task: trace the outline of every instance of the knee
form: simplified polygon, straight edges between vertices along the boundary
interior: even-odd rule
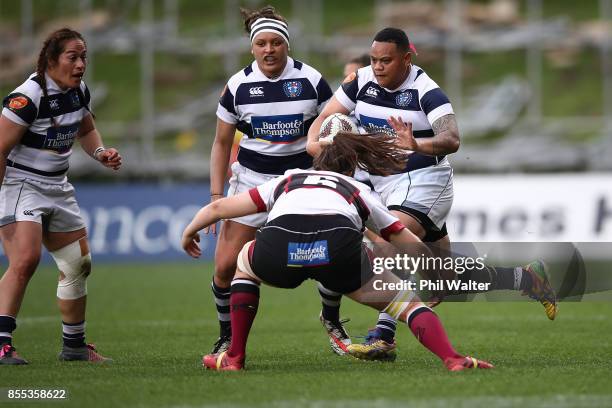
[[[228,287],[230,286],[235,274],[236,270],[235,267],[232,273],[228,273],[228,270],[224,270],[221,274],[216,268],[215,271],[214,280],[217,285],[221,287]]]
[[[88,251],[85,254],[82,247],[78,241],[51,253],[58,267],[60,274],[57,291],[57,297],[61,299],[68,300],[78,299],[87,295],[87,278],[91,272],[91,256]]]
[[[237,259],[238,253],[232,254],[225,253],[221,256],[217,255],[215,258],[215,276],[218,280],[225,281],[229,284],[231,281],[236,271],[237,263]]]

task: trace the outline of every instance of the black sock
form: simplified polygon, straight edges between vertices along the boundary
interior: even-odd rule
[[[318,290],[321,298],[322,306],[322,315],[324,319],[332,321],[340,321],[339,312],[341,301],[342,294],[337,293],[327,289],[318,282]]]
[[[62,322],[62,330],[63,344],[68,347],[75,348],[86,347],[85,338],[85,320],[77,323],[68,323]]]
[[[533,280],[531,274],[527,272],[522,268],[521,269],[521,278],[519,283],[519,287],[522,291],[530,289],[533,287]]]
[[[520,267],[515,268],[511,267],[496,267],[485,265],[485,267],[481,269],[477,267],[471,268],[461,274],[457,274],[458,279],[463,282],[473,281],[479,283],[490,283],[488,290],[477,290],[465,291],[459,290],[458,293],[478,293],[487,292],[493,290],[519,290],[519,285],[522,281],[521,276],[524,276]]]
[[[7,344],[12,345],[12,333],[16,328],[16,318],[12,316],[0,315],[0,346]]]
[[[230,297],[231,289],[230,287],[224,288],[217,286],[213,279],[212,286],[212,290],[215,301],[217,312],[218,319],[220,327],[220,337],[231,336],[230,304]]]

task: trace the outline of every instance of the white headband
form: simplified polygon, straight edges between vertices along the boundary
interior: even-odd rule
[[[255,38],[258,34],[266,32],[278,34],[284,39],[289,47],[289,37],[287,24],[279,20],[267,18],[259,18],[251,25],[250,36],[250,40],[252,44]]]

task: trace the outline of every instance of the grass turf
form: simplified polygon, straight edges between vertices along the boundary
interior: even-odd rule
[[[101,352],[116,359],[112,366],[93,366],[86,363],[60,363],[55,359],[60,346],[60,326],[54,298],[55,271],[50,267],[41,267],[30,284],[15,333],[15,344],[30,366],[0,368],[0,388],[60,388],[68,390],[69,398],[52,406],[116,407],[121,406],[151,407],[240,406],[404,406],[517,406],[612,406],[612,391],[609,386],[609,373],[612,368],[612,304],[603,302],[562,303],[558,321],[548,322],[539,304],[523,302],[483,302],[443,304],[436,309],[458,350],[491,361],[498,367],[494,370],[457,373],[448,373],[437,359],[418,344],[405,326],[400,324],[398,342],[399,357],[395,363],[373,363],[338,357],[329,350],[326,337],[318,321],[319,300],[315,287],[310,281],[293,291],[263,288],[258,318],[253,327],[248,350],[247,371],[238,373],[205,372],[200,365],[201,356],[210,349],[218,330],[210,290],[211,264],[195,263],[180,264],[132,265],[97,265],[89,284],[88,341],[96,342]],[[347,327],[352,335],[363,334],[375,321],[376,313],[345,299],[341,314],[352,318]],[[0,402],[2,407],[13,405],[5,400]]]

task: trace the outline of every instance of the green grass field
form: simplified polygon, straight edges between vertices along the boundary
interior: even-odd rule
[[[114,365],[94,366],[84,363],[60,363],[55,359],[60,346],[60,326],[55,304],[55,273],[52,267],[42,267],[30,284],[15,334],[15,345],[31,365],[0,368],[0,388],[60,388],[68,390],[68,401],[54,402],[50,406],[118,407],[279,406],[354,407],[489,407],[493,406],[586,407],[612,406],[612,391],[609,378],[612,367],[612,303],[599,302],[561,303],[559,320],[548,322],[539,304],[526,302],[443,304],[437,310],[458,350],[489,360],[498,366],[495,370],[454,373],[447,372],[436,358],[419,345],[405,326],[399,328],[398,347],[399,357],[395,363],[372,363],[339,357],[331,353],[318,319],[319,301],[315,286],[311,281],[294,291],[263,288],[259,312],[250,339],[246,371],[238,373],[207,372],[200,367],[201,355],[209,350],[217,335],[216,317],[209,287],[211,264],[194,262],[182,264],[130,265],[97,265],[89,285],[88,341],[94,341],[101,352],[116,359]],[[375,321],[376,313],[344,299],[343,316],[352,318],[347,328],[353,336],[363,334]],[[44,406],[41,402],[10,403],[4,400],[0,406]]]

